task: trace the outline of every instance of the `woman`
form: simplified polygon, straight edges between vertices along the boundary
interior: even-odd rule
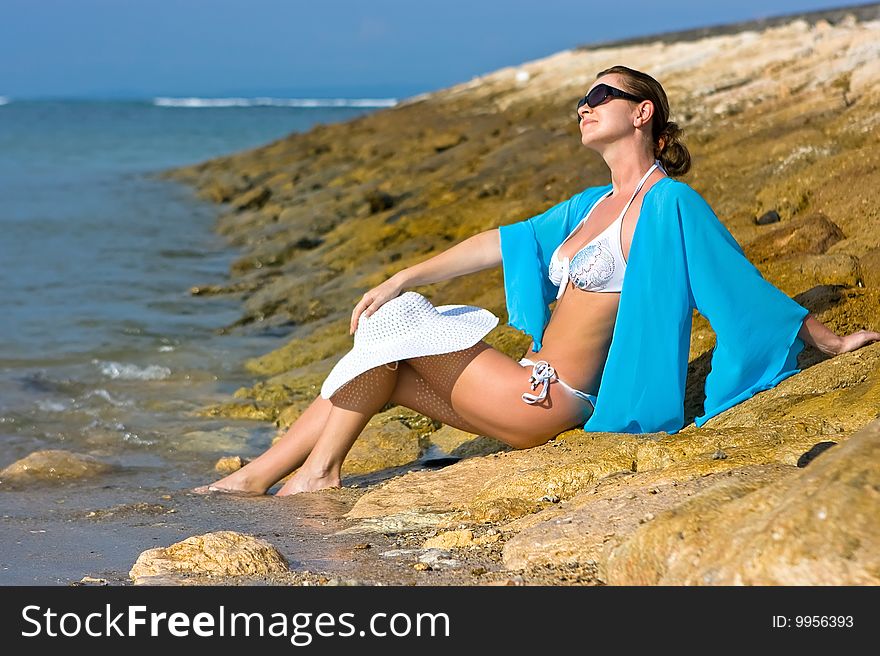
[[[864,330],[844,337],[834,334],[791,299],[763,279],[702,198],[689,187],[668,177],[687,173],[691,159],[670,116],[666,94],[654,78],[620,65],[601,72],[576,109],[582,144],[601,155],[611,171],[611,185],[587,189],[532,219],[480,233],[421,263],[401,271],[365,294],[352,313],[350,329],[356,341],[367,318],[406,289],[503,265],[510,324],[533,336],[532,348],[519,363],[480,340],[469,347],[434,355],[388,359],[336,387],[329,399],[319,395],[277,443],[244,468],[197,492],[263,493],[294,470],[278,496],[339,486],[342,461],[369,419],[390,401],[465,431],[494,437],[518,449],[536,446],[571,428],[631,432],[678,431],[683,423],[683,395],[693,308],[707,316],[717,336],[703,415],[696,424],[797,372],[796,357],[806,342],[833,356],[880,339],[880,333]]]

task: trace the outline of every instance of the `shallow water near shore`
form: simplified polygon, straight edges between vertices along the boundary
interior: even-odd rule
[[[190,286],[223,283],[237,253],[212,231],[218,207],[198,200],[190,188],[152,176],[159,170],[258,145],[321,122],[343,120],[372,110],[365,108],[306,109],[293,107],[208,108],[157,107],[148,102],[14,101],[0,108],[0,286],[3,290],[4,318],[0,325],[0,469],[39,449],[62,449],[90,455],[117,466],[115,473],[76,483],[50,483],[0,491],[0,584],[65,584],[91,574],[122,583],[139,552],[208,530],[253,528],[251,499],[237,510],[236,500],[219,503],[186,495],[185,489],[216,479],[212,464],[223,454],[257,455],[270,441],[276,430],[268,423],[203,417],[195,409],[228,399],[238,387],[256,382],[240,363],[284,343],[295,328],[217,334],[216,330],[233,323],[240,315],[239,296],[192,297]]]

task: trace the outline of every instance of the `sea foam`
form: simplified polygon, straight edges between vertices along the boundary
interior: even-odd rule
[[[214,98],[188,97],[177,98],[167,97],[157,97],[153,99],[154,106],[167,107],[202,108],[233,107],[254,107],[261,106],[284,107],[320,108],[331,107],[392,107],[398,103],[397,98],[360,98],[348,99],[340,98],[332,99],[310,98],[278,98],[264,97],[252,98],[236,97]]]
[[[161,380],[166,378],[171,375],[171,369],[157,365],[151,365],[144,367],[139,367],[133,364],[113,362],[92,361],[100,367],[102,374],[114,379],[133,380]]]

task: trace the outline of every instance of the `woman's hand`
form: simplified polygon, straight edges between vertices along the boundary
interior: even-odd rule
[[[880,341],[880,332],[864,330],[860,330],[852,334],[840,337],[839,346],[837,350],[836,355],[856,350],[872,342]]]
[[[861,330],[846,336],[838,335],[821,323],[812,313],[808,313],[798,334],[805,343],[817,348],[820,352],[833,356],[856,350],[871,342],[880,341],[880,332],[865,330]]]
[[[366,292],[359,303],[355,307],[352,314],[350,326],[350,334],[354,334],[357,329],[360,317],[363,312],[368,318],[385,303],[399,295],[403,287],[399,280],[394,275],[391,278]]]

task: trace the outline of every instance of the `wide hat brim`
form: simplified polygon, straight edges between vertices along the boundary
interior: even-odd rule
[[[443,354],[465,349],[474,345],[499,324],[499,318],[488,310],[476,306],[462,305],[444,305],[435,307],[437,314],[427,323],[408,325],[398,317],[393,328],[396,333],[393,339],[375,343],[358,343],[356,339],[354,348],[338,361],[322,384],[321,398],[328,399],[345,384],[359,375],[375,367],[408,358]],[[382,306],[376,313],[367,319],[361,314],[358,331],[362,321],[381,321],[385,319],[381,314]],[[417,295],[414,291],[406,294]]]

